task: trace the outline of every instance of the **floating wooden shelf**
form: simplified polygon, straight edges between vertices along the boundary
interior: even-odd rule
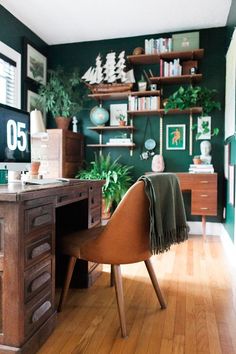
[[[141,110],[133,111],[128,111],[128,114],[134,116],[153,115],[161,116],[165,115],[184,114],[191,114],[189,113],[196,114],[201,114],[202,112],[202,108],[200,107],[193,107],[190,109],[181,110],[177,109],[172,109],[165,113],[164,109],[154,110],[145,110],[139,111]]]
[[[91,127],[87,127],[87,129],[97,131],[107,131],[111,130],[109,131],[120,130],[135,130],[135,127],[133,126],[121,126],[117,125],[119,126],[101,126]]]
[[[151,77],[149,78],[151,83],[153,84],[155,84],[153,83],[162,85],[167,84],[174,84],[189,83],[198,82],[202,80],[202,74],[195,74],[191,75],[184,75],[178,76],[160,77]]]
[[[160,96],[160,90],[154,90],[152,91],[131,91],[130,94],[132,96],[140,96],[138,97],[142,96],[140,97],[151,96]]]
[[[159,59],[168,60],[172,60],[178,58],[182,60],[197,60],[202,58],[204,54],[204,49],[195,49],[197,50],[183,52],[181,51],[161,53],[159,54],[151,54],[131,55],[127,56],[127,58],[131,64],[156,64],[161,60]]]
[[[88,94],[88,97],[98,100],[116,100],[123,99],[127,98],[130,93],[132,92],[128,91],[125,91],[127,92],[122,92],[106,93],[92,94]]]
[[[110,147],[125,147],[134,148],[135,146],[135,144],[133,143],[129,144],[87,144],[87,147],[95,147],[99,148]]]

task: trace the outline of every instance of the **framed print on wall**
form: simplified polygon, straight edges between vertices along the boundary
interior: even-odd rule
[[[36,109],[41,111],[42,113],[44,124],[46,128],[46,110],[41,108],[43,107],[41,105],[39,102],[39,98],[40,96],[36,93],[30,90],[27,90],[27,111],[30,112]]]
[[[125,122],[125,125],[127,125],[127,104],[111,104],[110,107],[110,124],[111,126],[115,126],[119,125],[119,117],[122,116],[122,120],[126,121]]]
[[[185,150],[186,141],[185,134],[186,128],[185,124],[172,124],[166,126],[166,149],[169,150]]]
[[[46,84],[47,66],[47,58],[41,53],[32,45],[28,43],[25,44],[26,48],[26,77],[31,79],[38,83],[45,85]]]

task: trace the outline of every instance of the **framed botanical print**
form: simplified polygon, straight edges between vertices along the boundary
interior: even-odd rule
[[[186,141],[185,134],[186,129],[185,124],[174,124],[170,125],[167,125],[166,128],[166,149],[169,150],[185,150]]]
[[[30,90],[27,90],[27,111],[30,112],[36,109],[41,111],[42,113],[43,118],[45,127],[46,127],[46,113],[45,109],[42,109],[42,105],[39,102],[39,98],[40,96],[36,93]]]
[[[46,85],[47,68],[47,58],[31,44],[26,42],[25,44],[26,56],[26,77],[31,79],[40,84]]]

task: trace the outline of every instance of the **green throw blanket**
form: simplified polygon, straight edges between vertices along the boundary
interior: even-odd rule
[[[156,254],[168,250],[172,244],[181,242],[187,239],[189,228],[186,222],[186,218],[182,194],[177,176],[172,173],[160,173],[158,174],[153,174],[142,176],[138,179],[144,181],[145,185],[145,190],[150,202],[149,213],[150,211],[150,243],[151,253]]]

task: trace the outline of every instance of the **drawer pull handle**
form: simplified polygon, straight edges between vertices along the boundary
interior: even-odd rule
[[[208,197],[208,195],[206,194],[201,194],[200,197]]]
[[[201,207],[200,210],[208,210],[210,208],[206,207]]]
[[[51,214],[47,214],[49,213],[38,216],[33,219],[33,226],[35,227],[43,225],[52,221],[52,217]]]
[[[32,323],[34,323],[38,321],[52,306],[50,301],[48,301],[44,302],[37,310],[35,310],[32,316]]]
[[[61,196],[58,198],[59,202],[62,202],[68,199],[68,195],[64,195],[66,196]]]
[[[208,184],[210,182],[206,180],[202,180],[202,181],[199,182],[203,184]]]
[[[41,255],[42,254],[46,253],[46,252],[51,250],[51,245],[47,242],[44,243],[34,248],[31,253],[31,259],[33,259]]]
[[[31,293],[32,292],[38,289],[39,288],[49,280],[51,279],[51,274],[49,272],[45,272],[39,276],[31,282],[30,289]]]

